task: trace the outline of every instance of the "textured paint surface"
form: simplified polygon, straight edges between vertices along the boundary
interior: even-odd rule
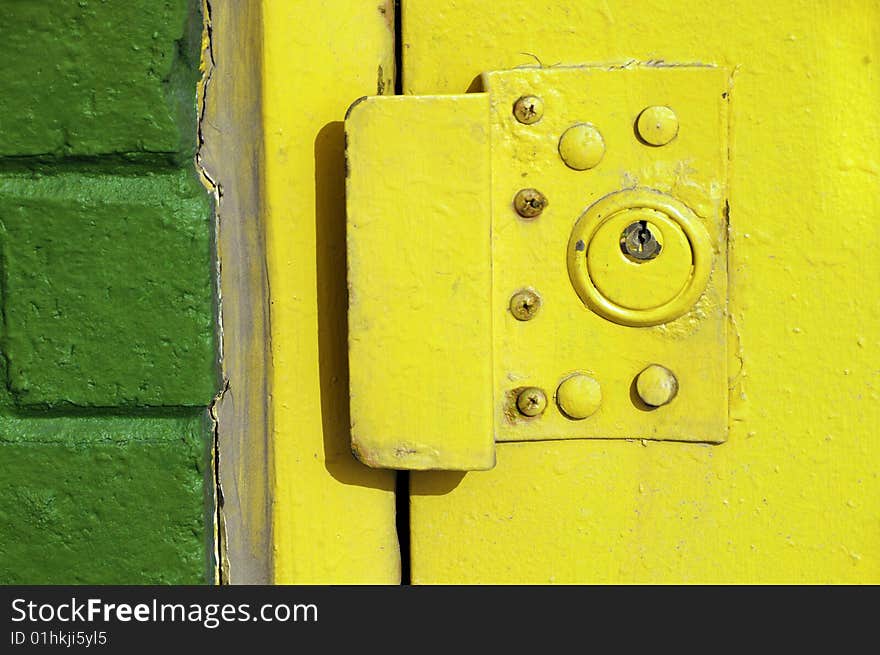
[[[3,19],[0,29],[4,65],[0,71],[0,156],[57,158],[107,156],[122,160],[170,158],[182,162],[193,154],[196,144],[192,133],[197,114],[193,94],[198,77],[200,18],[187,0],[138,0],[119,3],[95,0],[33,1],[5,0],[2,7]]]
[[[880,330],[876,308],[880,265],[862,246],[879,238],[877,217],[880,212],[880,134],[871,109],[880,106],[878,76],[880,15],[876,3],[852,0],[843,2],[716,3],[614,0],[587,2],[487,2],[464,0],[439,11],[433,2],[410,0],[404,3],[404,89],[408,94],[462,93],[480,72],[536,64],[649,61],[713,63],[734,70],[730,107],[730,431],[728,443],[716,445],[622,441],[577,441],[497,444],[498,466],[490,472],[412,474],[412,578],[417,582],[880,582],[880,443],[877,439]]]
[[[262,0],[262,21],[264,28],[262,80],[262,116],[264,136],[263,197],[266,224],[272,358],[271,396],[273,509],[273,580],[279,583],[396,583],[400,576],[400,558],[395,530],[394,472],[369,469],[351,456],[349,430],[346,309],[344,116],[349,105],[360,96],[393,90],[393,3],[332,1],[319,4],[302,0]]]
[[[0,178],[0,234],[4,275],[3,302],[9,386],[20,406],[208,406],[216,389],[212,249],[208,197],[192,171],[182,170],[137,177],[75,173]]]
[[[213,579],[211,425],[205,411],[218,389],[211,203],[190,159],[196,148],[196,88],[201,21],[198,1],[176,0],[109,3],[84,0],[77,2],[4,2],[0,46],[4,66],[0,79],[0,251],[2,255],[2,386],[0,390],[0,583],[198,583]]]
[[[271,367],[269,340],[264,217],[261,211],[262,126],[260,114],[262,28],[259,3],[236,0],[211,0],[210,9],[211,42],[201,133],[200,161],[217,187],[217,246],[221,276],[224,391],[213,408],[217,419],[218,471],[221,503],[218,528],[223,560],[222,581],[232,583],[268,584],[272,579],[271,499],[268,384]]]
[[[492,406],[491,315],[490,219],[489,101],[485,93],[442,98],[368,97],[353,105],[346,118],[349,359],[352,449],[361,461],[375,468],[401,469],[484,470],[495,466]],[[407,140],[397,139],[401,124],[407,125]],[[468,176],[462,177],[461,161],[468,161]],[[401,265],[409,272],[401,276]]]
[[[177,418],[142,418],[110,417],[42,419],[0,419],[0,579],[5,584],[199,584],[210,580],[210,518],[206,509],[205,486],[209,440],[204,437],[209,432],[202,411]]]

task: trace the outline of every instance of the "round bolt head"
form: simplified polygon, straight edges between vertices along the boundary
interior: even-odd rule
[[[639,137],[646,143],[653,146],[663,146],[672,141],[678,135],[679,125],[675,112],[667,106],[652,106],[643,110],[638,117],[636,126]]]
[[[602,399],[601,387],[598,381],[589,375],[577,373],[562,381],[557,390],[556,399],[558,407],[565,416],[573,420],[582,420],[592,415],[599,409]]]
[[[643,370],[636,379],[636,390],[641,400],[647,405],[654,407],[659,407],[670,403],[675,397],[678,391],[678,382],[673,372],[666,368],[657,364],[652,364]]]
[[[541,302],[540,296],[534,291],[530,289],[523,289],[513,294],[510,300],[509,309],[512,315],[519,321],[528,321],[535,317],[540,308]]]
[[[534,417],[540,415],[545,411],[547,403],[546,394],[540,388],[534,387],[527,387],[519,392],[516,401],[516,407],[520,414],[527,417]]]
[[[661,234],[658,228],[645,220],[641,220],[632,223],[626,227],[621,235],[620,242],[622,252],[629,258],[637,263],[652,260],[660,254],[662,248],[662,244],[659,239]]]
[[[600,132],[591,124],[581,123],[568,128],[561,136],[558,147],[559,154],[566,165],[570,168],[580,171],[591,169],[598,165],[604,156],[605,148],[604,140]]]
[[[522,218],[534,218],[541,214],[548,204],[546,197],[538,190],[530,188],[520,190],[515,196],[513,204],[516,211]]]
[[[514,104],[513,113],[517,121],[523,124],[530,125],[536,123],[542,118],[544,109],[543,102],[539,97],[531,95],[527,95],[519,98]]]

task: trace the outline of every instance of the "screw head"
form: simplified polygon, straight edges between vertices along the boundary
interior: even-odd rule
[[[546,197],[539,191],[533,188],[528,188],[520,190],[515,196],[513,204],[516,211],[522,218],[533,218],[539,216],[547,206],[548,202]]]
[[[670,403],[675,397],[678,391],[678,380],[672,371],[658,364],[652,364],[640,372],[636,380],[636,390],[641,400],[647,405],[654,407],[659,407]]]
[[[557,404],[562,413],[568,418],[574,420],[582,420],[592,415],[599,409],[602,399],[601,387],[596,379],[586,374],[578,373],[568,377],[560,383],[556,393]]]
[[[547,403],[546,394],[540,388],[534,387],[527,387],[519,392],[517,396],[516,403],[517,410],[524,416],[533,417],[540,415],[545,411]]]
[[[541,305],[541,298],[536,292],[530,289],[522,289],[513,294],[510,300],[509,309],[514,318],[520,321],[527,321],[533,319],[537,314]]]
[[[653,146],[662,146],[668,144],[677,136],[679,125],[676,113],[668,106],[652,106],[643,110],[638,116],[636,126],[639,137],[646,143]]]
[[[540,121],[543,115],[544,107],[542,99],[533,95],[525,95],[516,100],[513,107],[513,114],[518,122],[523,124],[530,125]]]
[[[629,258],[637,263],[651,260],[657,257],[662,249],[662,244],[659,239],[660,233],[658,228],[645,220],[641,220],[632,223],[625,228],[620,238],[621,251]]]
[[[570,168],[580,171],[591,169],[598,165],[604,156],[605,146],[604,140],[601,134],[593,125],[586,123],[581,123],[569,127],[560,138],[558,148],[559,154],[566,165]]]

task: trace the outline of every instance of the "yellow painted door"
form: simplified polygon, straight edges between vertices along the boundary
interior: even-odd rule
[[[271,543],[264,580],[282,583],[397,583],[403,577],[415,583],[649,582],[880,582],[880,397],[880,320],[877,309],[880,270],[874,246],[880,239],[879,5],[872,0],[481,0],[377,2],[278,0],[212,4],[219,34],[230,6],[247,15],[248,38],[241,38],[260,70],[250,78],[236,68],[227,82],[231,88],[257,87],[255,102],[235,108],[234,121],[256,134],[241,151],[238,193],[255,199],[244,224],[265,242],[266,338],[257,325],[242,328],[266,354],[266,365],[243,355],[244,369],[262,384],[243,402],[262,418],[266,434],[242,427],[241,449],[251,454],[224,493],[245,508],[240,531],[228,526],[230,570],[265,554],[260,544]],[[633,320],[597,303],[590,289],[571,284],[569,236],[603,193],[639,190],[647,181],[705,218],[715,270],[691,313],[610,331]],[[345,159],[345,111],[361,96],[391,95],[396,84],[419,118],[401,123],[389,108],[387,138],[372,143],[374,162]],[[505,156],[523,165],[523,189],[536,188],[549,200],[540,217],[508,224],[536,235],[531,250],[497,249],[503,224],[494,222],[491,239],[474,226],[503,201],[527,213],[543,206],[540,195],[486,197],[494,184],[514,185]],[[665,427],[621,387],[648,361],[672,358],[680,383]],[[534,149],[504,152],[491,144],[488,117],[505,113],[512,128],[534,136]],[[388,456],[358,421],[373,411],[409,427]],[[543,118],[527,131],[533,106],[491,105],[491,93],[512,81],[543,100]],[[356,216],[392,205],[407,212],[395,232],[371,232]],[[586,320],[581,354],[595,338],[612,345],[566,360],[574,315]],[[599,291],[632,304],[646,303],[640,289],[613,274]],[[532,284],[539,274],[568,305],[534,303]],[[566,128],[587,123],[601,131],[604,151],[597,164],[597,138],[586,126],[576,130],[573,150],[557,147]],[[640,127],[642,106],[676,109],[677,133],[662,114]],[[532,351],[512,351],[514,318],[534,337]],[[352,283],[365,276],[392,282],[393,298]],[[418,317],[410,329],[395,320],[372,321],[376,309]],[[651,156],[687,145],[691,152],[653,169]],[[638,218],[663,231],[666,253],[675,251],[658,213]],[[240,46],[234,39],[216,52],[219,72]],[[381,185],[354,190],[361,170],[373,170]],[[366,116],[371,100],[350,110],[347,129]],[[660,290],[682,272],[674,267],[653,279]],[[649,392],[629,391],[649,400],[665,385],[661,370]],[[408,236],[431,249],[387,248]],[[521,419],[503,423],[522,391]],[[574,77],[564,94],[554,85],[568,70]],[[607,76],[576,89],[584,72]],[[349,149],[365,144],[355,128],[348,133]],[[568,181],[539,183],[551,168]],[[454,183],[437,185],[437,162]],[[574,393],[567,403],[560,383],[571,378]],[[593,102],[613,124],[587,114]],[[425,224],[433,211],[451,222]],[[376,340],[397,330],[406,341]],[[371,246],[353,261],[351,248]],[[242,295],[261,297],[258,285]],[[435,302],[416,302],[430,291]]]
[[[873,245],[880,239],[880,159],[879,6],[871,0],[698,1],[640,0],[459,0],[450,3],[404,0],[402,7],[402,89],[408,95],[461,94],[479,89],[479,74],[525,67],[540,71],[589,64],[610,70],[644,66],[710,66],[726,71],[726,141],[727,305],[719,351],[696,350],[691,357],[722,359],[726,367],[725,394],[727,433],[720,443],[635,439],[498,440],[495,466],[491,471],[415,471],[410,474],[411,578],[416,583],[614,582],[880,582],[880,441],[877,437],[880,334],[877,305],[880,269]],[[590,361],[571,361],[570,369],[590,368]],[[523,280],[541,263],[524,263]],[[543,116],[566,109],[545,103]]]

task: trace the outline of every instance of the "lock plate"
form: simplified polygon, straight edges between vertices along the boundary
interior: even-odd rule
[[[484,74],[485,93],[444,96],[366,98],[352,106],[346,120],[348,179],[349,348],[352,450],[365,464],[384,468],[475,470],[494,466],[494,441],[608,438],[722,442],[727,436],[727,332],[726,147],[727,73],[711,66],[521,69]]]
[[[636,66],[629,68],[576,67],[489,72],[482,77],[490,99],[492,178],[492,269],[495,436],[497,441],[593,438],[655,439],[708,442],[724,442],[727,434],[727,256],[726,195],[728,74],[720,68],[697,66]],[[651,407],[640,398],[636,381],[640,372],[655,363],[674,375],[673,399],[662,407]],[[678,123],[671,140],[657,147],[639,135],[639,119],[647,107],[670,107]],[[588,417],[573,419],[562,409],[578,388],[561,384],[577,373],[596,381],[601,392]],[[659,254],[642,258],[626,253],[626,229],[641,222],[660,243]],[[524,187],[537,189],[548,201],[539,218],[525,220],[515,212],[511,199]],[[540,310],[528,321],[519,320],[510,313],[511,295],[524,288],[532,289],[540,299]],[[525,387],[545,390],[548,407],[538,416],[528,417],[516,410],[516,397]],[[544,113],[538,122],[522,124],[510,109],[525,94],[542,100]],[[584,158],[570,165],[579,143],[563,135],[582,124]],[[660,128],[645,135],[653,141],[669,139]],[[604,149],[596,164],[596,133]]]

